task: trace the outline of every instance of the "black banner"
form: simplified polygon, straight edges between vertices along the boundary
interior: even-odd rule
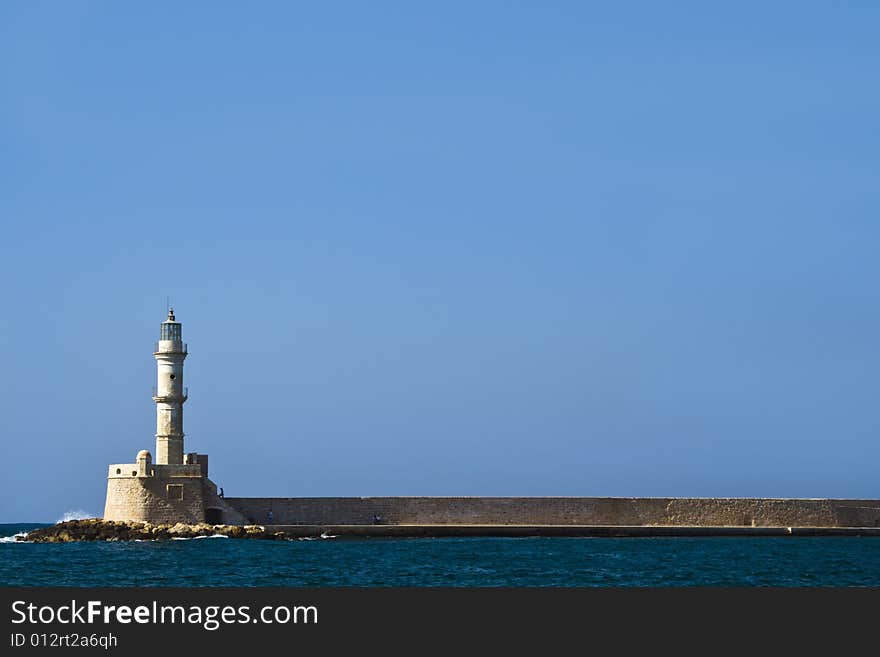
[[[751,649],[776,647],[790,652],[794,646],[851,646],[876,641],[875,620],[879,589],[595,589],[297,588],[2,588],[3,626],[0,655],[57,654],[185,654],[192,651],[216,650],[223,654],[274,647],[287,653],[303,650],[356,651],[368,654],[409,654],[439,650],[472,653],[477,645],[494,650],[539,650],[541,654],[567,647],[583,652],[600,646],[647,650],[694,647]]]

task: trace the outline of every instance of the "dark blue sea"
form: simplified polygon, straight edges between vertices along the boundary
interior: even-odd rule
[[[274,541],[215,538],[145,542],[38,544],[17,543],[8,537],[43,525],[6,525],[0,529],[0,585],[11,586],[601,586],[880,586],[880,538],[835,537],[697,538],[554,538],[327,539]]]

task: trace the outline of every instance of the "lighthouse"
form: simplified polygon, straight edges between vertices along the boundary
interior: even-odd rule
[[[156,404],[157,423],[156,436],[156,464],[184,464],[183,438],[183,405],[187,398],[187,389],[183,384],[183,365],[187,355],[187,346],[182,340],[181,323],[176,320],[173,309],[169,307],[167,319],[160,325],[160,334],[154,354],[157,365],[157,384],[154,390],[153,399]]]
[[[247,524],[247,518],[228,505],[208,476],[208,455],[203,453],[184,452],[183,405],[187,399],[187,389],[183,384],[183,365],[188,353],[187,345],[182,340],[181,323],[176,320],[173,309],[169,308],[167,318],[161,323],[159,337],[153,353],[157,366],[157,378],[153,393],[157,416],[155,462],[152,455],[146,448],[137,452],[134,463],[117,463],[109,465],[104,520],[162,523],[197,523],[202,522]]]

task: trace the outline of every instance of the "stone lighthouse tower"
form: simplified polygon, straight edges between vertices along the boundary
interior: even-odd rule
[[[187,345],[182,342],[181,325],[176,319],[173,310],[169,309],[167,318],[161,325],[159,338],[153,354],[157,364],[157,382],[153,394],[157,416],[155,462],[150,451],[143,449],[137,452],[135,463],[118,463],[109,465],[104,520],[152,522],[157,523],[195,523],[207,521],[213,523],[244,524],[248,521],[240,512],[228,505],[208,476],[208,455],[200,453],[184,453],[183,405],[187,398],[187,390],[183,385],[183,364],[187,354]]]
[[[153,399],[156,404],[157,419],[156,440],[156,464],[184,464],[183,438],[183,405],[187,398],[187,390],[183,385],[183,366],[187,353],[187,345],[182,342],[181,325],[175,318],[173,307],[168,312],[168,317],[160,326],[160,335],[154,355],[157,363],[157,385],[154,391]]]

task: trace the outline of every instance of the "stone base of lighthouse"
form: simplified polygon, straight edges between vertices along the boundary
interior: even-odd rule
[[[153,464],[150,453],[144,450],[137,454],[136,463],[110,465],[104,515],[103,520],[147,522],[156,524],[195,523],[207,522],[213,524],[246,524],[246,518],[230,506],[218,494],[217,486],[208,478],[208,456],[201,454],[185,454],[184,464]]]

